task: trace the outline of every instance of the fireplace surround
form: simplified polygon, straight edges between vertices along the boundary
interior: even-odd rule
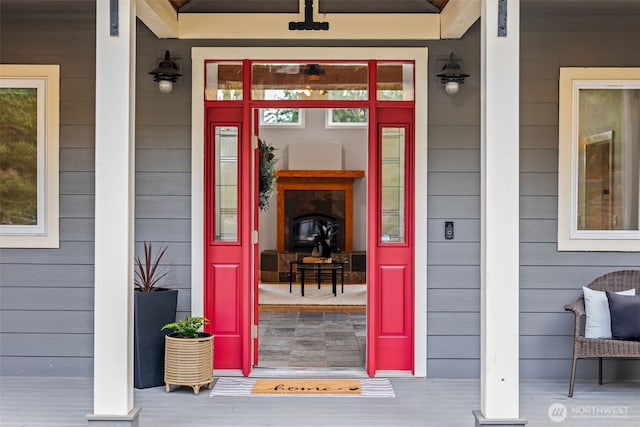
[[[333,223],[336,228],[336,233],[331,242],[332,249],[339,252],[351,252],[353,244],[353,183],[355,179],[364,177],[364,171],[360,170],[281,170],[276,172],[277,180],[277,252],[311,252],[314,247],[313,236],[317,222],[323,220]]]

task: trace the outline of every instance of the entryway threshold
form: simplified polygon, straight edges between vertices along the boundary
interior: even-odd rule
[[[365,369],[347,368],[267,368],[255,367],[251,372],[249,376],[251,378],[367,378],[368,376]]]

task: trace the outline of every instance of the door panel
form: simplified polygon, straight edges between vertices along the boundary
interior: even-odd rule
[[[406,326],[403,316],[397,316],[398,312],[404,313],[407,309],[406,304],[406,266],[386,266],[382,265],[379,270],[380,308],[380,320],[379,318],[381,336],[406,336]]]
[[[377,133],[374,153],[377,176],[374,182],[375,190],[370,192],[376,198],[375,211],[370,212],[370,219],[376,226],[368,238],[375,243],[375,256],[372,256],[375,281],[372,285],[374,297],[370,299],[373,328],[369,331],[369,358],[375,361],[374,367],[369,367],[369,374],[375,374],[375,370],[413,370],[413,351],[414,347],[413,328],[414,299],[413,284],[414,280],[413,257],[413,108],[378,108],[376,112],[377,122]]]
[[[243,132],[243,108],[208,108],[207,113],[207,134],[205,152],[205,219],[205,315],[209,320],[209,325],[206,330],[214,334],[215,353],[214,362],[217,369],[242,369],[244,346],[244,305],[248,303],[243,283],[248,283],[250,258],[247,254],[249,232],[248,227],[249,215],[243,207],[249,205],[243,198],[244,188],[250,188],[250,184],[243,170],[246,166],[245,139]]]

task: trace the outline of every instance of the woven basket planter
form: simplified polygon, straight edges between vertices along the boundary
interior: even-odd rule
[[[171,385],[182,385],[192,387],[195,394],[199,394],[201,386],[206,385],[210,390],[213,382],[213,335],[206,333],[199,333],[199,338],[185,338],[179,337],[175,334],[170,334],[165,337],[165,360],[164,379],[167,393],[171,390]]]

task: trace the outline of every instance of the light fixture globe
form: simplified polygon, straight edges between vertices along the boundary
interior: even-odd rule
[[[445,83],[445,92],[450,95],[453,95],[459,92],[459,83],[455,81],[449,81]]]
[[[452,52],[448,63],[443,68],[439,74],[435,75],[440,78],[440,83],[444,85],[446,93],[450,95],[456,94],[459,90],[459,85],[464,83],[465,78],[470,76],[463,72],[458,61],[454,59],[454,53]]]
[[[173,88],[173,84],[171,81],[167,80],[161,80],[157,83],[159,83],[159,91],[164,94],[166,94],[171,93]]]
[[[182,74],[178,71],[177,66],[173,60],[171,60],[170,52],[166,49],[164,60],[160,61],[157,68],[148,73],[154,76],[154,82],[159,82],[159,91],[164,94],[172,92],[173,85]]]

